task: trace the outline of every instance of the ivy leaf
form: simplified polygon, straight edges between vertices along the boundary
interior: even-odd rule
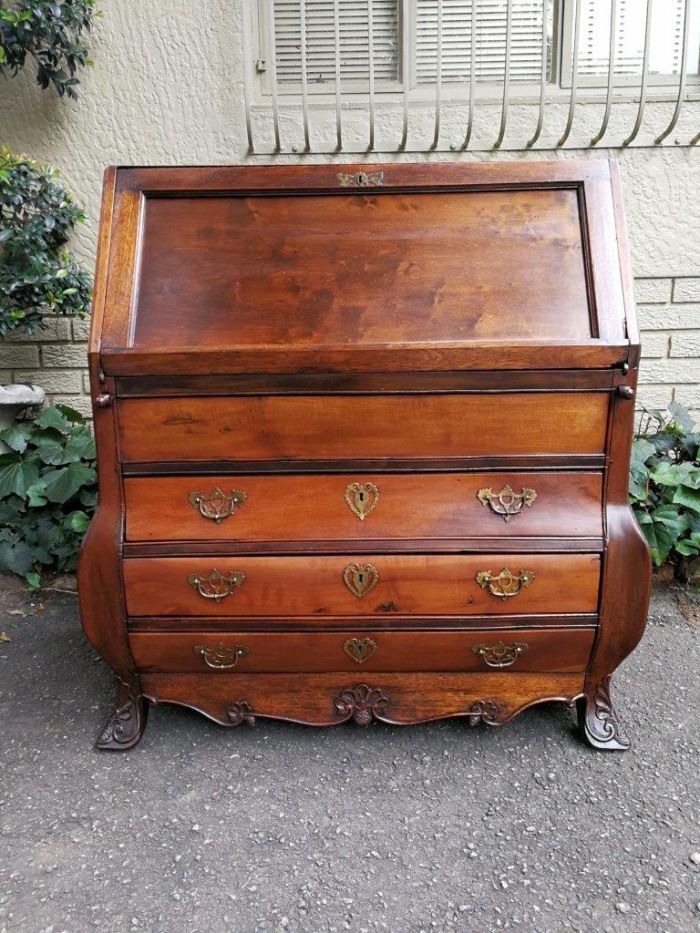
[[[74,496],[84,485],[95,481],[96,477],[95,470],[87,467],[80,463],[70,463],[64,468],[49,472],[43,475],[42,479],[46,486],[45,494],[49,502],[64,503]]]
[[[70,422],[76,424],[84,424],[84,419],[81,413],[69,406],[64,404],[58,404],[54,407]],[[73,290],[66,289],[63,294],[73,293]]]
[[[675,401],[668,404],[668,410],[673,418],[674,422],[682,428],[684,433],[690,432],[695,425],[695,421],[686,407]]]
[[[87,426],[76,428],[65,446],[64,453],[65,459],[61,462],[66,462],[84,460],[94,460],[96,456],[96,451],[94,439],[89,428]]]
[[[31,591],[35,591],[39,589],[41,585],[41,575],[33,571],[31,571],[24,574],[25,579]]]
[[[19,453],[23,453],[26,449],[27,445],[27,435],[31,433],[31,429],[21,425],[16,424],[0,432],[0,440],[4,441],[11,449]]]
[[[44,506],[49,502],[45,495],[45,484],[41,481],[34,484],[28,488],[26,493],[29,507],[40,507]]]
[[[46,428],[52,428],[58,431],[62,434],[66,434],[70,432],[71,426],[70,422],[57,406],[44,409],[34,420],[34,424],[39,427]]]
[[[35,443],[39,456],[44,464],[55,466],[64,464],[68,462],[72,459],[79,459],[68,456],[67,451],[68,446],[65,442],[65,437],[52,431],[48,432],[35,438]]]
[[[674,487],[685,483],[694,471],[700,472],[693,463],[688,462],[677,464],[666,461],[662,461],[651,471],[650,476],[651,480],[660,485]]]
[[[672,500],[675,504],[683,506],[700,515],[700,491],[689,488],[683,485],[679,485],[676,489]]]
[[[14,542],[4,542],[0,543],[0,571],[7,572],[11,572],[22,576],[32,570],[34,562],[32,549],[25,542],[19,541]]]
[[[658,568],[666,561],[675,543],[687,528],[687,521],[673,505],[663,505],[658,507],[650,513],[637,514],[641,527],[648,541],[653,562]]]
[[[688,557],[695,556],[700,553],[700,541],[696,544],[691,541],[691,539],[683,539],[676,542],[675,547],[676,551],[683,556]]]
[[[18,459],[0,468],[0,499],[12,494],[22,497],[25,496],[28,488],[39,480],[39,470],[37,464],[31,461]]]
[[[69,515],[68,520],[68,524],[71,530],[81,534],[85,533],[90,523],[90,519],[86,513],[80,510],[76,510]]]

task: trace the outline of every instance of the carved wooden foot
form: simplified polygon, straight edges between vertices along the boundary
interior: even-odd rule
[[[623,731],[610,697],[610,676],[607,676],[596,685],[593,691],[580,700],[577,707],[579,724],[583,734],[590,745],[598,750],[621,751],[627,750],[631,743]]]
[[[148,703],[141,694],[138,682],[130,684],[120,681],[118,685],[117,694],[113,712],[96,740],[96,748],[100,750],[125,751],[135,746],[139,741],[145,728],[148,709]]]

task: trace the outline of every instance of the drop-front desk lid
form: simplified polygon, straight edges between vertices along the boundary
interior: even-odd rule
[[[109,168],[106,176],[91,349],[108,375],[492,370],[496,369],[605,368],[632,361],[638,349],[617,169],[613,162],[565,160],[560,162],[155,168]]]

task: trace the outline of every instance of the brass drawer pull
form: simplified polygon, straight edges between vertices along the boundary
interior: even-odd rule
[[[370,563],[359,564],[357,563],[351,563],[343,570],[343,580],[346,586],[355,597],[362,598],[372,590],[379,580],[379,573],[375,566]]]
[[[362,521],[371,513],[377,504],[379,497],[379,491],[376,485],[370,482],[362,483],[354,482],[347,485],[344,495],[345,500],[348,506],[355,516]]]
[[[377,649],[377,644],[372,638],[350,638],[345,641],[343,645],[343,649],[350,658],[359,664],[363,663],[376,653]]]
[[[224,574],[215,569],[204,575],[192,572],[187,578],[188,584],[204,598],[219,602],[230,595],[245,582],[245,574],[240,571],[234,571]]]
[[[506,645],[503,641],[499,641],[492,645],[479,644],[472,647],[473,652],[484,660],[487,666],[494,668],[503,668],[512,666],[520,655],[529,648],[526,643],[516,643],[512,645]]]
[[[494,513],[503,517],[504,521],[508,522],[511,517],[520,513],[524,507],[531,507],[538,495],[534,489],[523,487],[520,493],[516,493],[508,483],[498,493],[494,493],[491,487],[483,488],[477,492],[477,497],[484,507],[489,507]]]
[[[242,506],[246,500],[246,494],[238,490],[233,490],[226,495],[218,486],[208,495],[202,492],[194,491],[189,494],[188,498],[191,505],[199,510],[203,518],[213,520],[218,524],[233,514],[236,508]]]
[[[221,643],[218,643],[215,648],[200,645],[194,647],[194,653],[202,657],[204,661],[209,667],[217,670],[232,669],[236,666],[240,658],[246,657],[249,653],[249,648],[241,645],[236,645],[232,647],[228,647]]]
[[[509,568],[505,567],[497,574],[493,576],[490,571],[482,571],[476,574],[476,582],[484,589],[488,589],[491,594],[502,599],[514,597],[520,593],[522,589],[531,585],[535,578],[534,572],[525,570],[516,575],[511,572]]]

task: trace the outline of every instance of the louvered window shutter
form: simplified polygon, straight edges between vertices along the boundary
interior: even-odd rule
[[[306,70],[310,91],[317,85],[322,86],[335,82],[335,17],[333,0],[306,0],[305,7],[306,33]],[[339,0],[340,66],[341,82],[366,81],[369,73],[369,33],[367,0]],[[277,76],[280,84],[298,84],[301,79],[301,0],[274,0],[276,60]],[[398,80],[399,62],[399,0],[372,0],[372,20],[374,76],[377,82]]]
[[[652,11],[649,71],[651,75],[677,75],[680,70],[683,40],[683,25],[685,0],[656,0]],[[579,54],[579,76],[607,75],[610,32],[611,0],[603,3],[598,0],[582,0],[581,21],[581,36]],[[643,64],[647,0],[618,0],[615,30],[615,75],[640,75]],[[690,4],[688,72],[697,74],[700,39],[700,3]]]
[[[443,82],[468,82],[471,72],[471,37],[472,3],[476,3],[477,22],[476,35],[475,76],[478,82],[499,82],[503,80],[505,64],[507,13],[507,0],[442,0],[442,52],[441,76]],[[515,80],[539,82],[541,74],[543,0],[512,0],[510,79]],[[437,71],[438,13],[438,0],[417,0],[416,45],[416,79],[418,84],[435,84]]]

